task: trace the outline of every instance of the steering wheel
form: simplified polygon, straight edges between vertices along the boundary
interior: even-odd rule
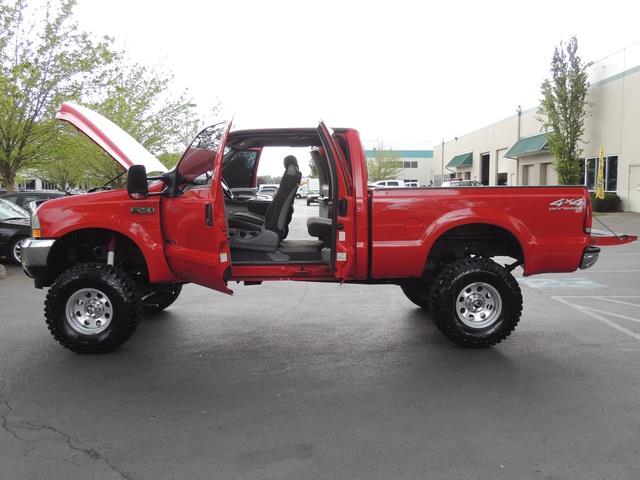
[[[221,183],[223,191],[224,194],[226,198],[230,199],[234,199],[234,195],[227,183],[223,180],[225,179],[221,179]]]

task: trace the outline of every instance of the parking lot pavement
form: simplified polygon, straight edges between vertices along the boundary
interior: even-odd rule
[[[0,479],[299,479],[303,478],[344,479],[636,479],[640,477],[640,290],[640,245],[606,249],[593,269],[573,274],[519,278],[526,303],[522,321],[512,336],[494,348],[479,350],[461,349],[439,334],[427,316],[405,299],[398,287],[275,282],[257,287],[234,286],[233,298],[188,285],[177,303],[164,313],[146,317],[133,339],[112,355],[80,356],[62,349],[46,331],[42,310],[44,295],[17,268],[9,267],[9,276],[0,282]],[[640,233],[640,216],[627,214],[602,217],[621,232]]]

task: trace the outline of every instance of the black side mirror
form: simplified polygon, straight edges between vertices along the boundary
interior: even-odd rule
[[[147,177],[146,173],[146,169],[144,165],[134,165],[128,169],[127,184],[127,189],[129,196],[133,199],[142,199],[149,196]]]

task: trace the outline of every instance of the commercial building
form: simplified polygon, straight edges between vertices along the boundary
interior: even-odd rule
[[[433,150],[408,150],[374,149],[365,151],[366,160],[383,159],[387,159],[396,162],[396,168],[398,168],[398,173],[394,177],[409,182],[416,183],[421,186],[428,186],[433,183],[434,177],[439,171],[440,166],[435,163]]]
[[[587,100],[588,104],[583,141],[582,183],[593,191],[595,184],[600,144],[605,148],[605,190],[620,195],[624,210],[640,212],[640,42],[593,64],[590,68],[590,87]],[[437,168],[435,178],[436,184],[450,177],[478,180],[485,185],[557,185],[558,181],[545,135],[541,131],[542,127],[537,117],[537,106],[452,140],[444,142],[434,147],[434,157]]]

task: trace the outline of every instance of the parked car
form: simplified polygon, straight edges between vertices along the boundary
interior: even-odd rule
[[[27,238],[31,236],[31,231],[29,213],[25,210],[14,203],[0,199],[0,257],[7,258],[14,264],[20,264],[21,260],[22,243]]]
[[[303,198],[307,198],[309,191],[307,185],[304,185],[299,187],[296,193],[296,198],[299,199]]]
[[[307,207],[313,203],[319,203],[320,194],[320,190],[310,190],[307,195],[306,200]]]
[[[458,189],[366,189],[366,161],[358,132],[352,128],[329,129],[322,121],[317,128],[230,130],[230,126],[213,125],[200,133],[171,172],[131,137],[100,115],[76,104],[64,103],[58,115],[101,145],[108,145],[112,159],[128,170],[127,188],[49,200],[38,208],[32,218],[33,236],[22,245],[22,264],[37,289],[47,287],[45,319],[52,336],[66,348],[82,354],[112,351],[130,339],[140,322],[142,311],[161,311],[177,300],[183,284],[194,283],[231,295],[230,282],[256,285],[269,281],[297,281],[397,285],[413,304],[430,311],[435,325],[449,340],[463,346],[477,348],[493,346],[508,338],[520,321],[524,298],[512,270],[522,267],[524,276],[556,272],[568,273],[595,265],[602,247],[632,243],[638,237],[592,231],[592,209],[588,190],[583,186],[462,188]],[[246,149],[248,144],[254,151],[273,146],[307,146],[318,173],[323,196],[318,216],[307,218],[308,239],[286,239],[295,192],[302,176],[297,166],[287,166],[276,195],[264,216],[226,211],[225,198],[232,197],[221,175],[206,176],[208,171],[220,172],[224,149]],[[243,168],[245,184],[253,181],[260,163],[253,158]],[[359,309],[357,297],[351,303],[344,301],[339,307],[344,316]],[[160,176],[147,177],[147,171],[164,171]],[[252,302],[250,291],[240,300]],[[254,300],[256,313],[263,308]]]
[[[38,205],[44,201],[54,198],[58,198],[67,195],[63,192],[49,191],[39,191],[35,190],[33,191],[19,191],[5,194],[0,196],[3,199],[13,203],[26,210],[30,213],[32,213],[30,204],[34,201]]]
[[[404,180],[401,180],[396,179],[392,180],[383,180],[374,182],[373,185],[374,188],[400,188],[405,187],[405,183]]]
[[[449,180],[451,181],[446,181],[442,183],[441,187],[473,187],[482,186],[482,183],[478,181],[472,180]]]
[[[279,186],[278,184],[262,184],[261,186],[260,184],[258,191],[258,195],[267,195],[273,197],[275,196],[278,190]]]

